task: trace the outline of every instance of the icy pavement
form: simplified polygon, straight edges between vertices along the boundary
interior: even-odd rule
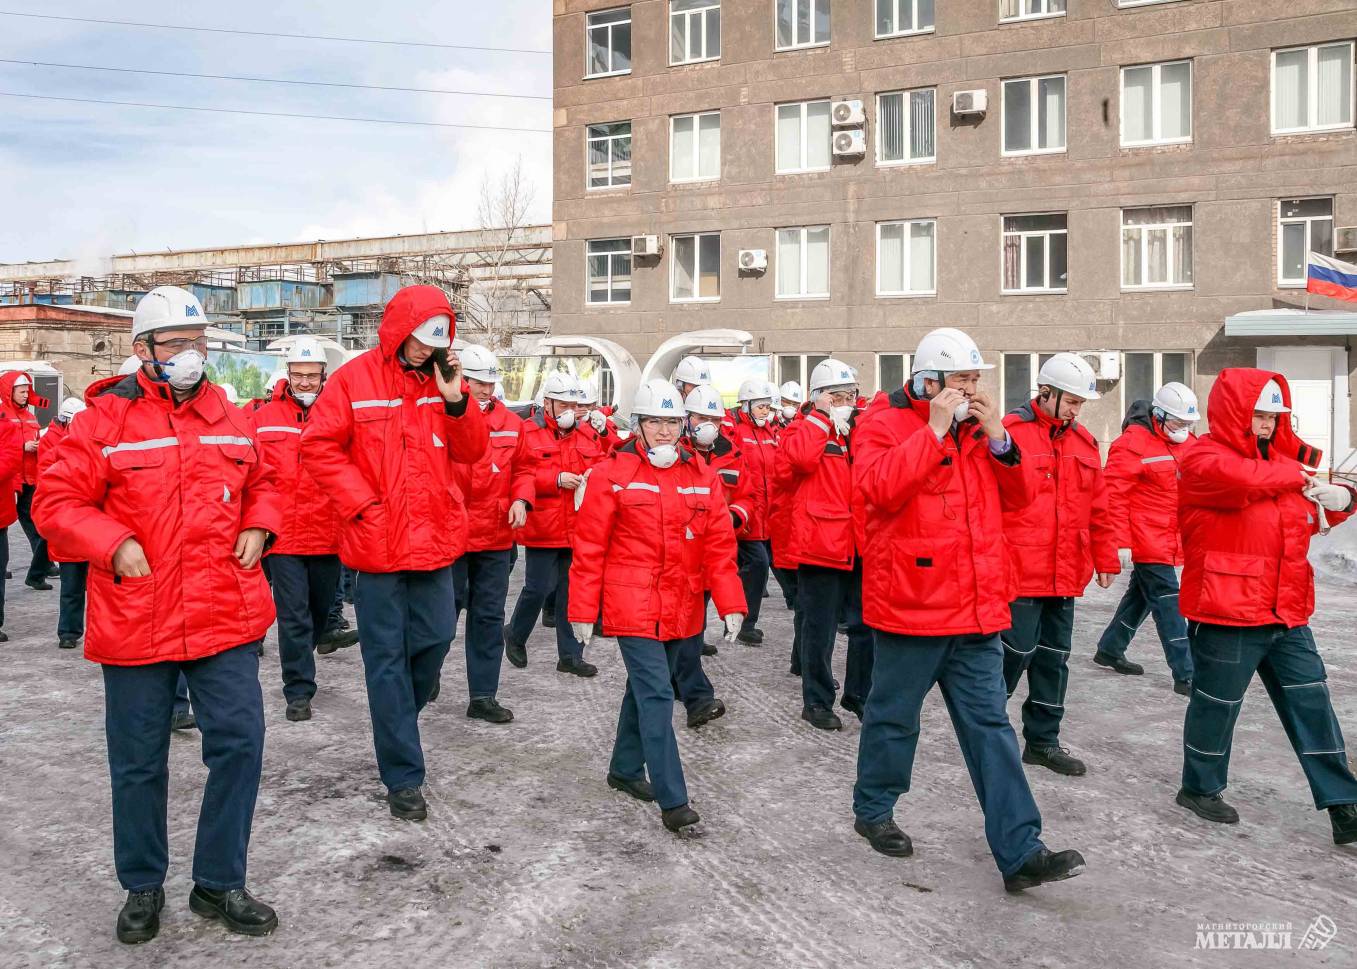
[[[1176,696],[1150,626],[1130,652],[1148,668],[1143,678],[1120,677],[1092,665],[1093,643],[1122,591],[1093,589],[1079,611],[1064,741],[1090,765],[1086,778],[1066,778],[1028,767],[1051,848],[1079,847],[1090,865],[1081,878],[1008,897],[984,844],[982,819],[937,691],[926,706],[913,788],[896,815],[915,843],[915,857],[898,861],[875,854],[852,832],[850,802],[859,727],[851,715],[840,734],[820,734],[801,721],[798,682],[787,675],[790,618],[776,593],[765,601],[765,647],[725,646],[707,665],[729,714],[697,732],[676,721],[692,802],[704,818],[698,834],[680,839],[662,829],[657,812],[605,787],[604,778],[624,676],[615,642],[589,647],[601,674],[588,682],[556,673],[551,631],[534,634],[526,671],[505,666],[500,698],[517,716],[507,727],[466,720],[462,650],[454,644],[439,700],[422,717],[431,816],[425,825],[390,818],[375,769],[358,649],[320,658],[314,720],[285,722],[273,638],[262,666],[269,734],[250,859],[250,887],[278,909],[282,927],[265,941],[234,937],[187,911],[190,857],[204,771],[195,732],[175,736],[172,748],[171,869],[160,937],[132,950],[114,941],[114,919],[123,896],[113,873],[100,672],[78,654],[55,648],[56,592],[32,592],[21,583],[28,550],[13,528],[14,548],[0,690],[0,967],[330,967],[341,966],[854,967],[1131,967],[1357,965],[1357,850],[1335,848],[1263,690],[1255,681],[1237,731],[1230,798],[1244,818],[1237,827],[1212,826],[1175,806],[1184,698]],[[1343,725],[1357,735],[1354,587],[1326,579],[1315,626]],[[1290,923],[1292,948],[1321,914],[1338,932],[1324,951],[1267,952],[1196,949],[1199,923]]]

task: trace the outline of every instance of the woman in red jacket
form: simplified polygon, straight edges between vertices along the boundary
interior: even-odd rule
[[[664,380],[651,380],[637,391],[632,411],[637,434],[590,473],[581,504],[572,565],[568,617],[579,639],[587,643],[602,608],[603,634],[617,637],[628,678],[607,780],[610,786],[644,802],[658,801],[664,826],[674,832],[700,821],[688,798],[672,723],[674,662],[683,643],[701,636],[705,625],[705,591],[710,590],[731,642],[737,633],[745,605],[735,563],[736,549],[733,527],[716,472],[678,446],[684,420],[684,405],[675,388]]]
[[[1179,492],[1184,555],[1181,607],[1188,624],[1195,673],[1184,728],[1184,768],[1177,803],[1209,821],[1237,824],[1238,812],[1224,801],[1235,721],[1255,671],[1262,680],[1308,780],[1316,809],[1328,808],[1335,844],[1357,841],[1357,782],[1348,766],[1343,738],[1329,695],[1325,670],[1308,623],[1314,608],[1314,575],[1306,555],[1312,535],[1351,516],[1355,494],[1350,487],[1318,481],[1306,468],[1318,466],[1323,456],[1296,436],[1288,420],[1292,395],[1283,375],[1250,368],[1227,368],[1220,372],[1209,397],[1210,429],[1184,457]]]
[[[24,583],[31,588],[44,591],[52,589],[49,579],[52,565],[47,552],[47,543],[34,525],[31,509],[38,477],[37,451],[41,427],[31,406],[32,381],[28,374],[21,371],[8,371],[0,376],[0,418],[12,423],[19,431],[23,441],[21,469],[14,477],[18,520],[31,547],[32,555]]]
[[[766,380],[751,378],[742,382],[737,393],[738,409],[731,412],[732,425],[731,436],[740,449],[747,483],[746,523],[739,535],[739,569],[749,611],[738,637],[738,642],[757,647],[763,643],[763,632],[757,626],[769,572],[769,494],[777,444],[776,427],[773,411],[778,389]]]

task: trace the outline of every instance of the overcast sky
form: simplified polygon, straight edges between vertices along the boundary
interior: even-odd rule
[[[473,227],[481,179],[521,157],[535,194],[533,221],[550,220],[550,135],[227,115],[0,97],[0,262],[71,258],[85,260],[125,252],[420,232]],[[0,58],[208,74],[235,74],[380,85],[551,95],[551,56],[313,41],[71,23],[0,16]],[[243,0],[217,4],[143,0],[3,0],[0,10],[264,31],[550,50],[550,0]],[[550,102],[352,90],[95,72],[0,63],[0,92],[269,111],[550,128]]]

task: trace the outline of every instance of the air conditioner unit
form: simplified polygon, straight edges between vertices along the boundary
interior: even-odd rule
[[[832,145],[835,157],[848,157],[865,155],[866,149],[865,135],[861,129],[846,129],[834,133]]]
[[[1335,252],[1350,253],[1357,252],[1357,226],[1352,227],[1339,227],[1335,229]]]
[[[1078,354],[1089,363],[1099,381],[1114,381],[1120,379],[1120,353],[1116,351],[1083,351]]]
[[[632,257],[658,257],[661,253],[660,239],[658,235],[640,235],[632,237]]]
[[[744,249],[738,251],[738,265],[740,271],[751,272],[763,272],[767,270],[768,264],[767,252],[763,249]]]
[[[953,112],[958,115],[984,114],[987,110],[987,91],[983,89],[953,92]]]
[[[852,126],[859,126],[864,125],[866,118],[862,99],[846,99],[832,102],[831,115],[833,125],[837,127]]]

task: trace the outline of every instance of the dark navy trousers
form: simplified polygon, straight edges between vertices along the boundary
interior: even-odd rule
[[[58,565],[60,586],[58,628],[58,638],[78,640],[84,635],[85,626],[87,563],[81,562],[63,562]]]
[[[1068,683],[1068,660],[1072,646],[1074,599],[1070,597],[1019,597],[1010,604],[1011,628],[1001,634],[1004,650],[1003,670],[1007,694],[1011,696],[1026,673],[1028,684],[1028,696],[1021,708],[1024,739],[1035,747],[1057,746]]]
[[[32,582],[44,579],[51,565],[47,552],[47,542],[39,533],[32,519],[31,510],[35,489],[34,485],[24,484],[16,497],[18,521],[32,549],[32,556],[27,572],[26,581]]]
[[[457,612],[466,611],[464,630],[467,679],[470,699],[493,698],[497,695],[504,651],[503,628],[511,562],[510,550],[466,552],[452,565]]]
[[[762,600],[766,590],[770,567],[768,543],[760,540],[738,540],[737,566],[744,593],[748,611],[742,623],[741,631],[747,631],[756,627],[760,616]]]
[[[661,641],[637,637],[619,637],[618,644],[628,675],[609,772],[627,780],[642,780],[648,774],[657,801],[662,810],[675,808],[689,802],[673,724],[674,695],[671,686],[677,652],[687,640]],[[695,637],[700,651],[701,635]]]
[[[804,565],[799,566],[797,582],[798,587],[800,658],[804,706],[832,707],[835,697],[832,657],[839,619],[842,614],[848,627],[848,650],[843,697],[864,701],[870,690],[874,651],[872,631],[862,623],[861,596],[861,560],[850,570]]]
[[[554,593],[555,634],[559,659],[582,659],[584,646],[574,637],[567,615],[569,595],[569,573],[572,556],[571,549],[539,548],[527,547],[525,551],[525,568],[524,583],[508,625],[510,637],[514,643],[526,644],[536,625],[549,594]]]
[[[1097,651],[1113,657],[1123,658],[1138,629],[1148,615],[1152,614],[1166,659],[1176,681],[1187,682],[1193,679],[1193,667],[1186,624],[1179,607],[1179,582],[1175,569],[1170,565],[1155,563],[1134,563],[1128,586],[1109,625],[1098,642]]]
[[[339,584],[340,563],[337,555],[296,555],[274,554],[268,556],[270,579],[277,615],[280,660],[284,697],[289,702],[301,699],[310,700],[316,693],[315,642],[327,631]]]

